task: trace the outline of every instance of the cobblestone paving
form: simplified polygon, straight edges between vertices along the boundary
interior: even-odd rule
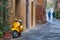
[[[22,36],[14,40],[60,40],[60,28],[59,24],[57,28],[57,25],[47,24],[42,27],[39,26],[31,30],[30,30],[27,32],[22,33]]]
[[[43,26],[39,26],[41,25],[37,26],[31,30],[27,31],[28,32],[23,32],[21,37],[20,37],[16,39],[10,39],[13,40],[60,40],[60,25],[55,25],[54,23],[54,25],[49,23]]]

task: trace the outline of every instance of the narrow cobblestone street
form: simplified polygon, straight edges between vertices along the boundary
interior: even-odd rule
[[[60,40],[60,0],[0,0],[0,40]],[[20,34],[21,32],[21,36]],[[13,38],[14,37],[16,38]]]
[[[23,32],[21,37],[20,37],[16,39],[10,39],[13,40],[60,40],[60,25],[53,24],[47,23],[41,26],[39,25],[32,29],[26,32]]]

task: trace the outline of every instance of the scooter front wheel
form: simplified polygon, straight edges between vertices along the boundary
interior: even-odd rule
[[[16,31],[13,31],[12,33],[12,37],[15,38],[19,37],[20,34]]]

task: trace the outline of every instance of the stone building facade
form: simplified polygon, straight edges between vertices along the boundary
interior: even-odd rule
[[[37,0],[36,3],[37,1],[36,8],[36,23],[40,23],[38,22],[42,23],[45,23],[46,21],[46,10],[45,12],[46,6],[46,0]]]
[[[36,23],[40,22],[41,21],[41,23],[46,23],[46,19],[45,10],[45,6],[46,0],[9,0],[10,6],[10,15],[9,13],[10,17],[9,16],[10,21],[9,19],[11,25],[12,25],[12,21],[13,22],[15,17],[19,18],[17,19],[22,19],[23,21],[23,25],[25,29],[28,28],[30,28],[35,27]],[[40,21],[38,21],[39,19]]]

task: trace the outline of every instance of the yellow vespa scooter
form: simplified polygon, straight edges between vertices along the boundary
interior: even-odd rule
[[[14,21],[11,29],[12,33],[12,37],[16,38],[20,36],[21,36],[22,30],[23,32],[22,20],[17,20],[19,19],[15,18],[15,21]]]

